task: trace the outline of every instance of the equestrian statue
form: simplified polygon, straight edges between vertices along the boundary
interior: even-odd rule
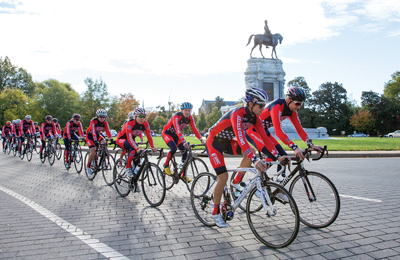
[[[252,53],[255,48],[258,44],[259,46],[260,52],[263,58],[266,58],[263,56],[262,49],[262,45],[265,45],[267,49],[269,45],[273,47],[271,55],[272,60],[274,52],[275,54],[276,59],[278,59],[276,52],[276,47],[277,45],[282,43],[283,38],[279,33],[273,34],[271,32],[268,27],[267,20],[265,20],[264,33],[265,34],[258,34],[254,35],[254,34],[250,36],[247,46],[250,44],[252,38],[254,37],[254,45],[251,51],[250,56],[252,59]]]

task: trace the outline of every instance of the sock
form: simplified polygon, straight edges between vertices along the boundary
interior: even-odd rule
[[[213,213],[211,214],[215,215],[220,214],[220,210],[219,205],[217,205],[213,204],[214,208]]]
[[[233,182],[233,184],[237,184],[240,183],[244,175],[245,174],[241,174],[243,173],[238,172]]]

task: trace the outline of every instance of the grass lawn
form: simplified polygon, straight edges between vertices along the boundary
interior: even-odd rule
[[[363,151],[386,150],[400,150],[400,138],[390,138],[368,137],[340,137],[342,138],[319,139],[314,139],[313,142],[314,144],[322,146],[327,145],[329,151]],[[155,147],[160,148],[168,148],[164,141],[161,137],[153,137]],[[192,144],[200,144],[200,141],[196,137],[192,137],[186,136],[184,139]],[[301,140],[292,140],[303,149],[306,148],[306,144]],[[290,150],[290,148],[285,145],[280,141],[279,141],[285,150]],[[196,150],[203,150],[205,147],[196,147]],[[63,144],[62,139],[59,143]],[[147,140],[145,136],[144,141]],[[141,140],[137,138],[137,141]]]

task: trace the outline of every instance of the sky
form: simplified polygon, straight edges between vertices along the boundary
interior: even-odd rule
[[[228,101],[235,101],[244,96],[245,86],[244,75],[252,46],[246,46],[250,34],[263,34],[264,20],[268,20],[269,29],[274,33],[280,33],[284,39],[277,49],[278,58],[282,60],[286,83],[298,76],[304,77],[313,92],[324,82],[339,82],[348,91],[348,97],[359,103],[362,91],[372,91],[383,93],[384,84],[390,80],[392,74],[400,69],[400,0],[323,0],[241,1],[209,0],[197,1],[159,0],[147,1],[125,0],[108,1],[96,0],[43,1],[39,0],[0,0],[0,22],[1,28],[0,57],[8,56],[13,64],[26,70],[39,82],[52,78],[71,85],[79,94],[86,90],[85,78],[101,79],[107,84],[109,92],[113,95],[131,92],[145,107],[168,106],[168,101],[175,103],[192,102],[196,113],[203,99],[214,100],[218,95]],[[270,57],[271,48],[262,50],[266,58]],[[253,53],[253,57],[261,57],[257,48]]]

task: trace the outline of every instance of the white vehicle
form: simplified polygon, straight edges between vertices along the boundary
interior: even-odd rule
[[[388,137],[391,138],[400,138],[400,130],[396,130],[395,132],[389,133],[388,132]]]
[[[118,134],[116,130],[110,130],[110,131],[112,135],[112,137],[116,137]]]

